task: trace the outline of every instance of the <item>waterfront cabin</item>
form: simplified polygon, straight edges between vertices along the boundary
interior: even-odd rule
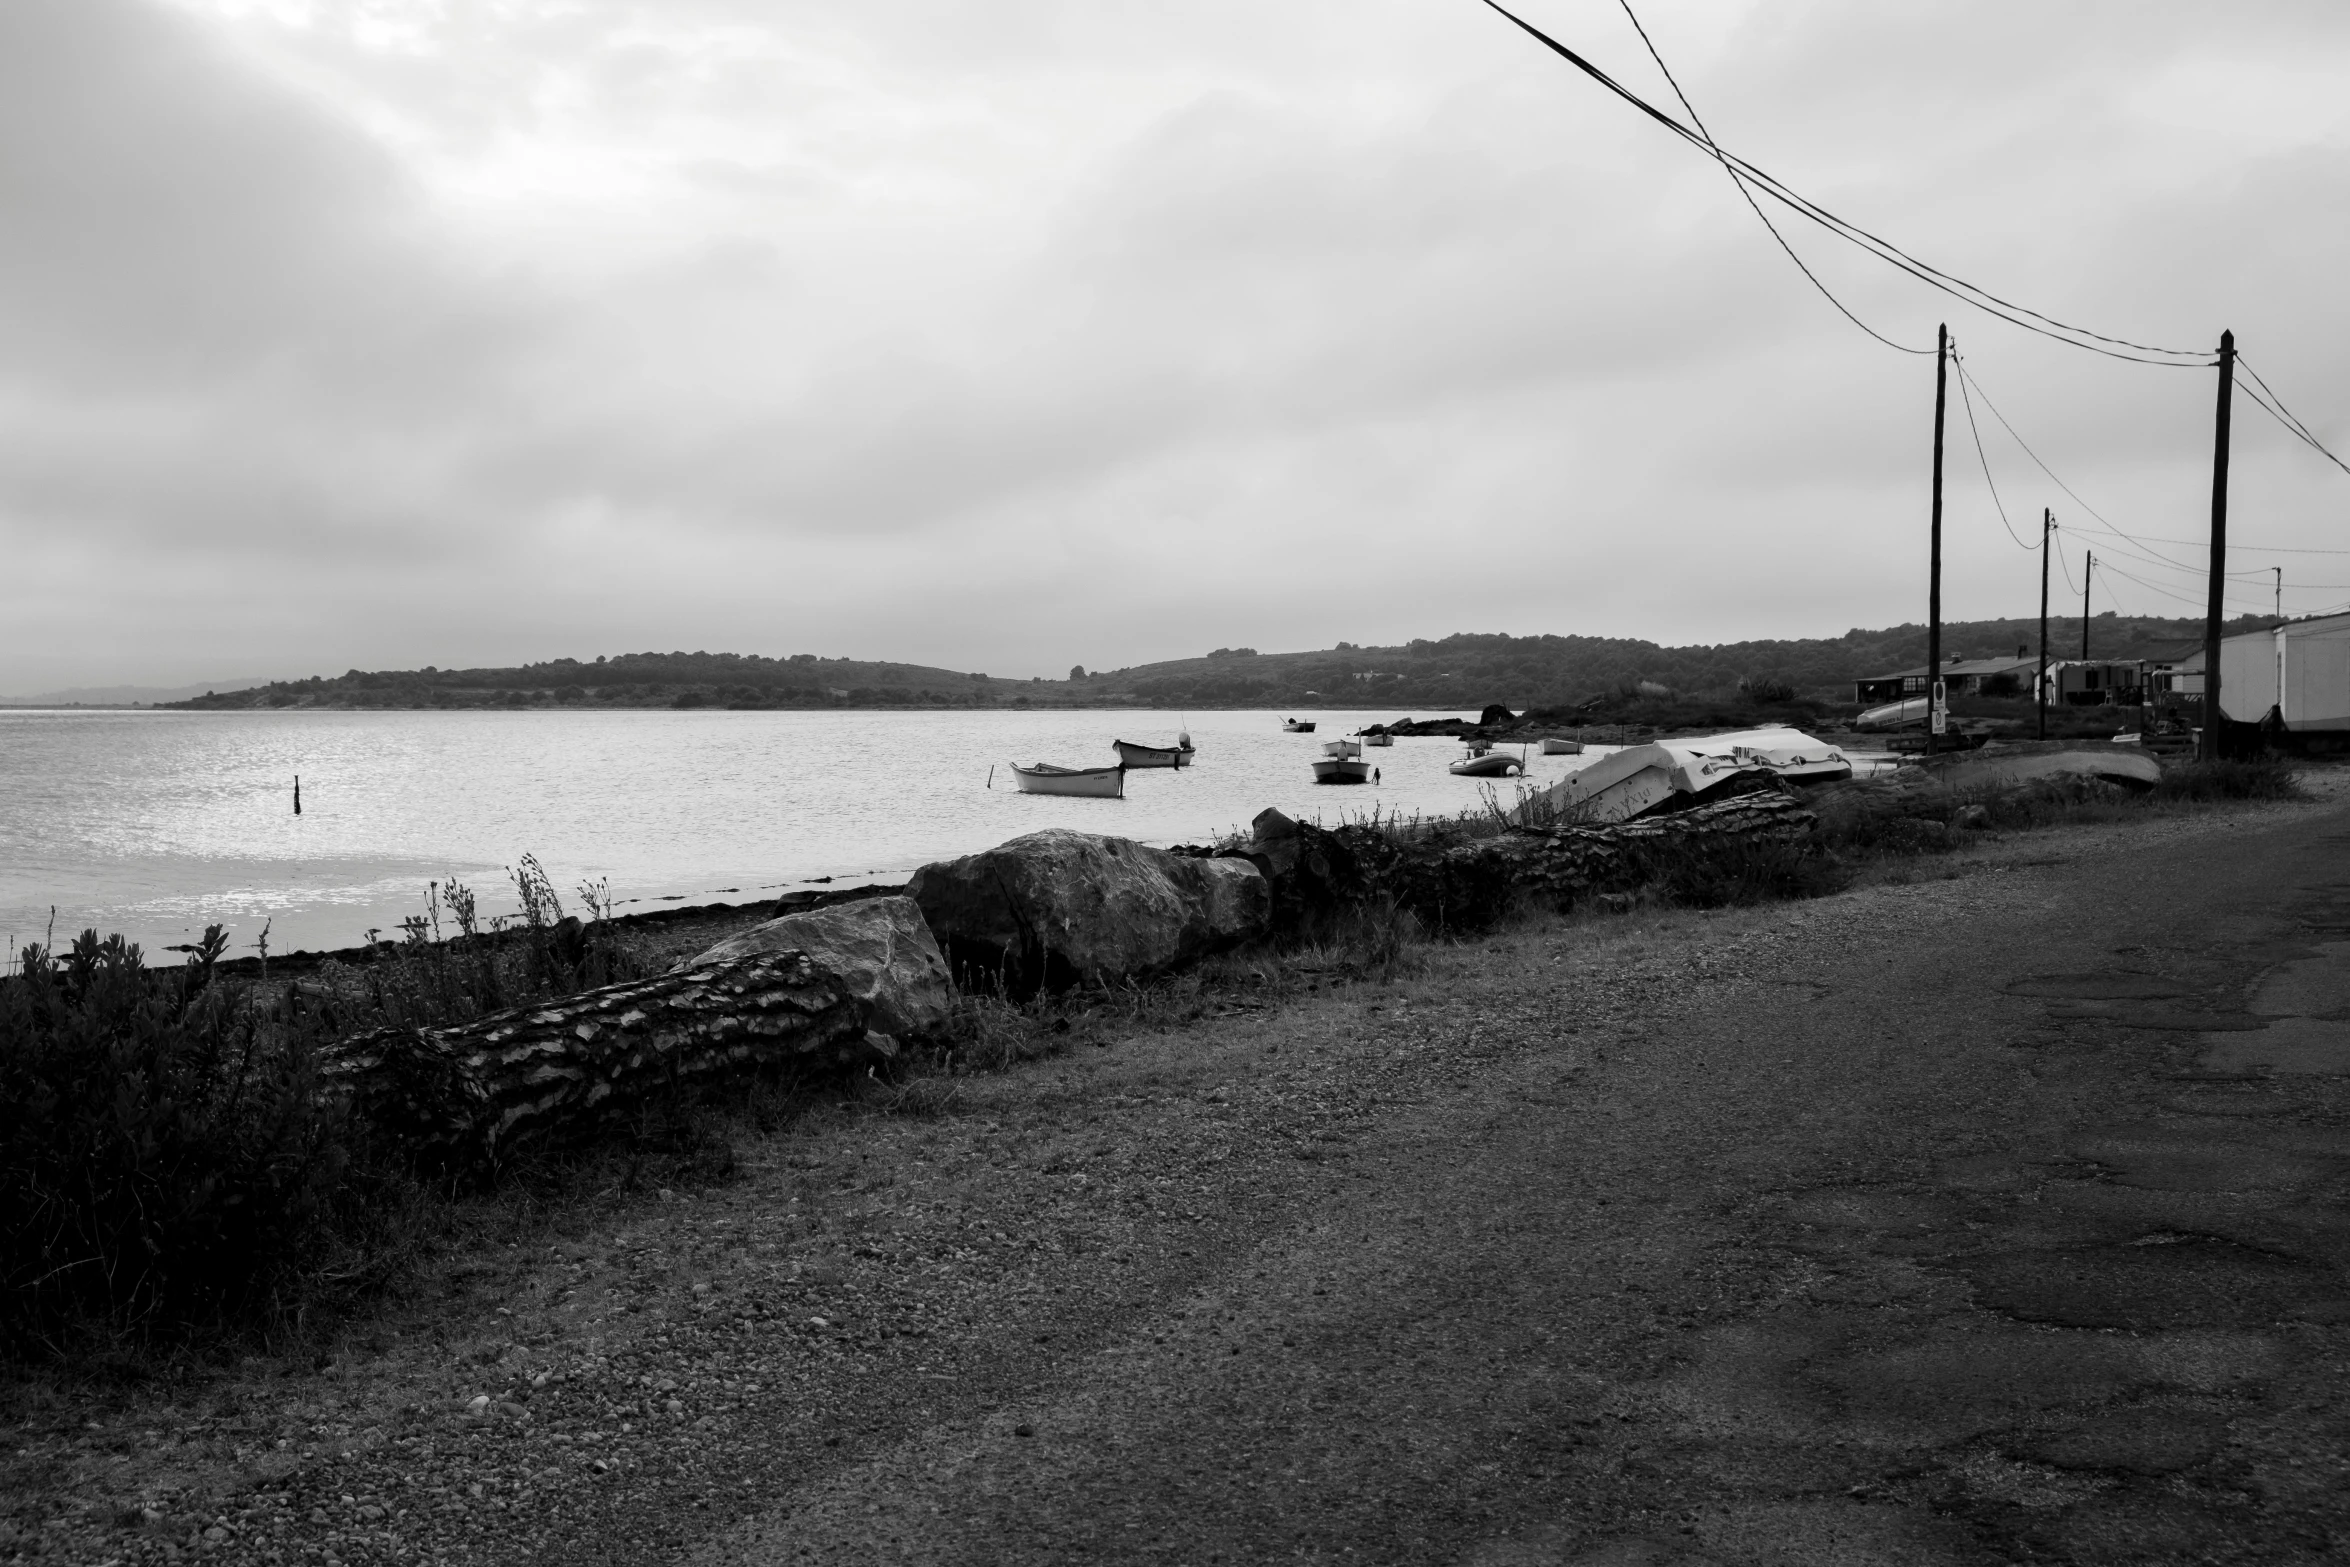
[[[2020,654],[2013,658],[1966,659],[1955,655],[1944,662],[1942,674],[1947,697],[2029,694],[2037,670],[2036,659]],[[1928,670],[1925,665],[1895,673],[1863,678],[1855,682],[1856,700],[1865,706],[1893,702],[1926,695]]]

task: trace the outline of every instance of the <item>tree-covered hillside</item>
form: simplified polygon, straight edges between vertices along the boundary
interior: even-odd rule
[[[642,706],[690,707],[973,706],[1351,707],[1475,712],[1486,705],[1565,707],[1649,684],[1694,697],[1776,685],[1815,699],[1849,701],[1853,680],[1924,663],[1927,629],[1914,624],[1835,637],[1670,647],[1634,639],[1469,632],[1392,647],[1340,645],[1311,652],[1263,653],[1244,647],[1112,671],[1071,670],[1068,678],[1015,680],[931,667],[796,655],[784,658],[726,653],[644,653],[496,668],[364,672],[272,684],[173,704],[190,708]],[[2201,644],[2200,621],[2104,614],[2090,620],[2090,652],[2100,658],[2169,657]],[[2036,621],[1999,620],[1945,626],[1944,654],[1973,658],[2011,654],[2036,645]],[[2051,620],[2051,657],[2078,656],[2082,621]],[[2230,624],[2231,632],[2272,624],[2268,617],[2246,617]]]

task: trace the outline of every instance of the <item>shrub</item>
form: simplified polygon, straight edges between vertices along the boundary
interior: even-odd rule
[[[243,1004],[212,981],[225,936],[213,926],[177,974],[149,972],[138,946],[85,931],[63,955],[28,945],[19,976],[0,989],[0,1234],[0,1337],[11,1351],[56,1350],[92,1331],[139,1338],[226,1319],[275,1304],[328,1243],[332,1205],[350,1160],[338,1117],[319,1102],[308,1041],[290,996],[281,1015]]]

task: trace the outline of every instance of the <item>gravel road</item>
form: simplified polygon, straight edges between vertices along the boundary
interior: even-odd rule
[[[941,1117],[841,1113],[756,1146],[745,1178],[478,1267],[465,1308],[419,1306],[355,1340],[331,1372],[292,1375],[263,1363],[178,1400],[57,1410],[6,1433],[4,1560],[662,1563],[1447,1561],[1504,1564],[2324,1563],[2350,1556],[2350,810],[2330,801],[2015,837],[1921,871],[1922,880],[1756,911],[1549,924],[1435,954],[1420,975],[1383,985],[1272,985],[1263,1000],[972,1083]]]

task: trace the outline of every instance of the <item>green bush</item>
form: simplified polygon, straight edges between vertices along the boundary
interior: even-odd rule
[[[92,1332],[143,1339],[268,1309],[329,1240],[331,1210],[350,1161],[338,1117],[319,1102],[306,1030],[291,1016],[242,1005],[213,979],[224,937],[215,926],[176,974],[149,971],[138,946],[86,932],[63,954],[28,945],[19,975],[0,990],[0,1235],[0,1336],[12,1353],[56,1352]]]

